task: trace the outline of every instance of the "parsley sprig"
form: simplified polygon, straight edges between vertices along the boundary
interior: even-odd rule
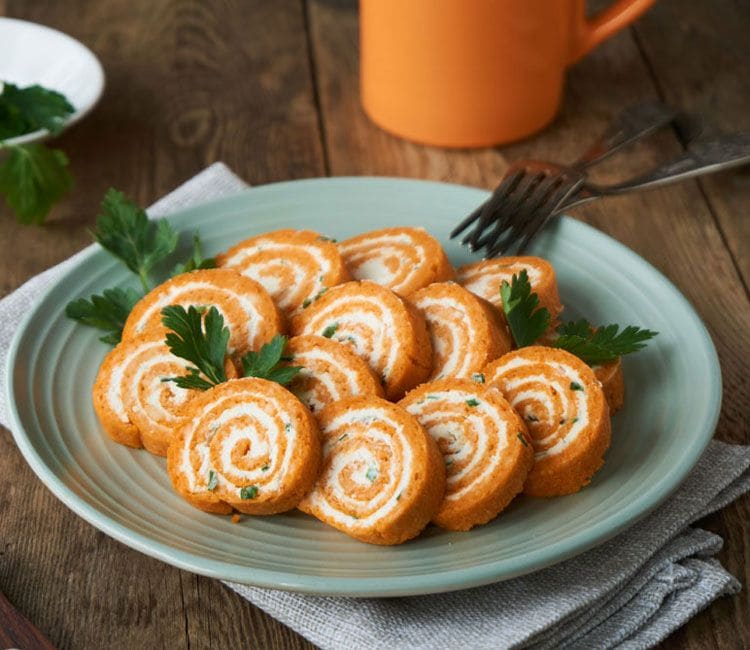
[[[36,85],[22,88],[10,83],[0,84],[0,151],[8,151],[0,167],[0,191],[21,224],[41,224],[55,203],[72,188],[73,182],[68,166],[68,157],[61,151],[37,143],[22,145],[10,144],[5,140],[41,129],[47,129],[53,135],[59,133],[68,117],[74,112],[74,108],[62,94]]]
[[[511,283],[503,280],[500,288],[503,309],[513,338],[518,347],[524,347],[532,344],[541,337],[548,327],[551,319],[549,311],[543,307],[538,307],[539,303],[538,296],[531,291],[531,285],[529,281],[527,272],[524,268],[518,275],[514,274]]]
[[[621,356],[638,351],[646,347],[646,342],[657,335],[657,332],[635,326],[626,326],[620,332],[620,327],[617,323],[594,328],[585,318],[559,326],[557,331],[560,336],[552,342],[554,347],[564,349],[574,354],[590,365],[595,365],[610,362]]]
[[[125,197],[123,193],[111,188],[106,193],[101,205],[101,212],[91,233],[94,239],[105,249],[124,263],[130,271],[137,275],[145,292],[152,288],[149,274],[153,268],[171,254],[177,246],[178,235],[166,219],[149,220],[144,210]]]
[[[66,306],[66,315],[80,323],[106,331],[106,335],[99,339],[114,346],[120,341],[122,328],[128,315],[137,301],[153,287],[151,276],[154,269],[172,255],[177,245],[178,233],[165,219],[149,220],[145,212],[121,192],[110,188],[103,199],[95,227],[91,231],[92,237],[139,278],[143,290],[113,288],[104,290],[101,295],[92,295],[89,299],[79,298]],[[186,261],[175,266],[172,272],[172,276],[198,269],[212,268],[216,266],[215,258],[204,258],[199,236],[194,233],[192,253]]]
[[[224,325],[224,319],[214,305],[207,309],[189,306],[187,310],[179,304],[162,308],[162,323],[171,330],[166,337],[166,343],[173,354],[194,364],[187,367],[188,375],[166,378],[162,381],[171,381],[186,389],[206,390],[227,380],[224,366],[229,338],[229,330]],[[283,352],[288,339],[282,335],[277,335],[257,352],[249,352],[241,358],[244,376],[263,378],[285,386],[301,371],[300,367],[283,365]]]
[[[558,337],[552,343],[553,347],[563,349],[577,356],[590,366],[612,361],[621,356],[641,350],[646,346],[646,342],[657,335],[657,332],[631,325],[623,328],[616,324],[595,327],[584,319],[564,324],[557,328]],[[532,291],[525,268],[517,275],[513,275],[511,283],[503,281],[500,290],[504,311],[512,336],[518,348],[534,344],[545,332],[551,321],[550,312],[544,307],[539,307],[539,297]]]
[[[102,295],[92,295],[90,299],[80,298],[67,304],[65,312],[67,316],[86,325],[103,330],[109,333],[99,338],[101,341],[112,345],[119,343],[123,327],[128,315],[141,296],[137,291],[131,288],[114,288],[104,290]]]

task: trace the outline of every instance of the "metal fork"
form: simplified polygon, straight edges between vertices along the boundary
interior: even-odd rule
[[[628,191],[625,184],[610,188],[588,185],[584,171],[612,154],[670,124],[676,128],[683,140],[692,140],[700,130],[698,122],[693,118],[661,103],[649,102],[635,105],[620,113],[600,139],[569,167],[541,161],[524,161],[514,164],[508,171],[490,198],[459,224],[451,234],[451,239],[476,222],[474,229],[461,240],[472,250],[487,249],[486,256],[491,257],[520,242],[519,253],[523,250],[551,218],[570,207],[610,193]]]

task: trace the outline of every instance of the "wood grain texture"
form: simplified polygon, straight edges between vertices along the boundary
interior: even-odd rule
[[[637,41],[651,70],[657,90],[663,99],[705,116],[704,125],[706,133],[750,131],[750,77],[747,68],[750,57],[750,8],[745,1],[722,0],[710,3],[692,2],[687,13],[678,2],[660,2],[634,27]],[[750,170],[746,168],[734,173],[708,177],[698,181],[717,220],[744,280],[746,287],[750,286],[750,219],[747,214],[747,207],[750,203]]]
[[[69,154],[78,189],[57,207],[47,227],[31,228],[17,225],[4,207],[0,209],[0,243],[12,242],[21,255],[0,255],[0,296],[31,276],[72,254],[90,241],[85,229],[92,224],[105,188],[115,186],[147,205],[216,160],[222,160],[252,184],[325,174],[308,58],[303,7],[297,0],[274,2],[239,0],[235,2],[93,0],[61,3],[55,1],[3,2],[4,15],[40,22],[59,29],[81,40],[100,57],[107,73],[107,87],[101,102],[89,117],[54,142]],[[232,648],[243,647],[310,648],[304,640],[215,581],[182,572],[121,545],[94,529],[62,505],[33,475],[4,429],[0,436],[0,590],[60,648]]]
[[[468,151],[446,151],[403,142],[379,130],[364,117],[358,101],[356,4],[350,0],[204,2],[197,0],[69,0],[0,0],[0,13],[48,24],[79,38],[103,59],[109,85],[96,111],[56,141],[70,156],[79,188],[59,206],[44,229],[16,226],[5,209],[0,207],[0,242],[13,242],[18,255],[0,257],[0,295],[83,246],[104,189],[113,184],[146,205],[216,160],[222,160],[251,183],[329,174],[372,174],[409,176],[492,187],[511,161],[524,157],[571,161],[618,109],[637,98],[662,97],[693,109],[723,109],[720,125],[727,130],[747,128],[747,78],[739,64],[747,59],[747,15],[738,2],[662,0],[634,31],[622,33],[571,70],[564,104],[556,123],[534,139],[501,148]],[[191,575],[140,554],[108,538],[71,513],[34,476],[4,430],[0,434],[0,589],[59,648],[237,648],[311,648],[310,644],[214,580]],[[576,216],[615,236],[661,269],[691,300],[711,331],[722,359],[725,399],[717,437],[748,444],[750,331],[747,255],[750,192],[745,172],[732,172],[716,178],[592,204],[578,210]],[[750,646],[747,591],[718,601],[663,644],[665,648],[724,648]],[[750,498],[744,498],[701,524],[725,537],[721,562],[747,585],[750,562]],[[681,150],[675,135],[665,133],[627,155],[612,160],[598,173],[601,181],[624,177]]]

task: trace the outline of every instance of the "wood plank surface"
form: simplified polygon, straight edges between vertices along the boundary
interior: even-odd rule
[[[358,101],[356,4],[347,0],[201,2],[197,0],[34,1],[0,0],[0,14],[37,21],[64,30],[92,48],[105,64],[108,85],[99,107],[58,141],[71,158],[78,189],[60,205],[45,229],[18,226],[0,207],[0,242],[13,242],[18,255],[0,257],[0,296],[83,246],[103,191],[112,184],[147,205],[215,160],[222,160],[251,184],[298,177],[353,174],[399,175],[492,187],[510,162],[524,156],[570,162],[603,127],[615,112],[637,98],[661,98],[717,116],[723,130],[748,129],[746,76],[748,12],[738,2],[662,0],[634,29],[616,36],[571,70],[565,98],[558,120],[539,137],[498,149],[448,151],[407,143],[381,131],[364,118]],[[215,581],[188,574],[126,548],[80,520],[40,484],[4,430],[0,435],[0,591],[60,648],[199,647],[307,648],[313,646]],[[748,172],[731,172],[712,179],[590,204],[574,215],[617,237],[663,271],[688,297],[708,325],[722,360],[725,397],[717,438],[747,444],[750,415],[750,303],[747,296],[750,193]],[[735,597],[721,599],[662,644],[666,648],[721,648],[750,646],[747,590]],[[747,586],[750,575],[750,498],[746,497],[701,524],[725,537],[721,562]],[[665,133],[625,156],[618,156],[600,171],[601,180],[610,180],[636,172],[682,149],[674,133]]]
[[[62,2],[52,1],[5,1],[5,15],[39,22],[59,29],[81,40],[99,56],[107,73],[107,86],[101,102],[91,115],[55,142],[69,154],[78,189],[57,208],[49,224],[42,229],[16,225],[5,208],[0,208],[0,242],[11,242],[20,255],[0,255],[0,296],[90,242],[85,229],[91,225],[105,188],[115,185],[146,206],[214,161],[222,160],[251,184],[325,174],[310,72],[303,7],[297,0],[270,3],[263,0],[226,3],[177,0],[152,2],[123,0]],[[0,591],[59,648],[236,648],[241,647],[310,648],[303,639],[215,581],[183,572],[128,548],[104,535],[73,514],[36,479],[6,432],[1,431],[0,444]]]

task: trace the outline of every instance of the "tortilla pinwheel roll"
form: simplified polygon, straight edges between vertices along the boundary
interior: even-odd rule
[[[525,481],[534,461],[534,455],[524,423],[498,390],[467,379],[444,379],[419,386],[408,394],[399,404],[415,417],[438,444],[444,459],[446,471],[446,493],[432,522],[446,529],[464,531],[495,518],[523,488]]]
[[[511,340],[505,324],[494,306],[453,282],[433,283],[415,293],[408,299],[424,316],[430,333],[433,352],[433,366],[430,380],[450,377],[467,378],[478,372],[488,363],[511,350]]]
[[[396,227],[367,232],[339,243],[339,249],[350,272],[355,279],[373,281],[404,297],[434,282],[439,282],[454,279],[455,272],[439,242],[422,228],[416,227]]]
[[[320,336],[307,335],[290,338],[285,349],[285,355],[290,365],[297,366],[301,369],[288,387],[315,415],[327,405],[345,398],[361,395],[384,396],[384,390],[379,378],[375,375],[366,362],[345,345]]]
[[[126,340],[147,332],[166,334],[167,330],[161,322],[161,310],[167,305],[198,306],[216,306],[230,332],[229,354],[242,354],[250,350],[256,350],[269,341],[283,329],[283,321],[269,294],[256,282],[230,269],[209,269],[180,274],[161,284],[151,291],[136,304],[127,319],[121,337]]]
[[[611,416],[621,409],[624,404],[625,393],[624,376],[621,359],[621,356],[612,361],[600,364],[590,366],[601,385],[609,407],[610,415]],[[560,336],[553,327],[540,338],[535,344],[554,347],[554,341]]]
[[[260,283],[269,293],[280,310],[288,317],[295,315],[310,304],[327,289],[351,279],[337,246],[331,239],[309,230],[283,229],[246,239],[217,257],[218,266],[231,268]]]
[[[608,405],[601,387],[592,370],[577,357],[563,350],[540,346],[528,346],[507,354],[490,364],[483,372],[488,385],[498,387],[526,423],[535,453],[535,462],[524,486],[524,492],[531,495],[547,497],[574,493],[587,484],[602,464],[604,455],[610,443],[611,426]]]
[[[108,435],[116,442],[137,448],[144,447],[150,452],[164,457],[176,430],[184,420],[180,412],[182,407],[196,392],[178,387],[174,382],[161,381],[166,378],[185,374],[185,362],[172,354],[161,336],[151,334],[123,341],[108,353],[99,369],[93,388],[93,402],[96,414]]]
[[[418,535],[433,517],[443,498],[445,487],[445,472],[443,460],[436,444],[413,417],[402,408],[381,398],[370,396],[360,396],[333,403],[322,411],[319,421],[323,442],[323,457],[320,475],[313,489],[299,505],[300,509],[356,539],[375,544],[388,545],[399,544]]]
[[[222,383],[193,397],[184,408],[185,420],[169,448],[167,466],[170,478],[177,492],[195,507],[208,512],[228,514],[234,510],[251,515],[273,514],[293,509],[313,486],[318,476],[321,448],[318,428],[314,418],[296,397],[277,383],[257,378],[241,378]]]
[[[503,257],[486,260],[462,266],[457,270],[458,282],[471,292],[487,300],[502,310],[500,290],[503,280],[511,283],[513,275],[518,275],[524,268],[528,275],[531,291],[538,295],[540,306],[547,308],[553,321],[557,318],[563,309],[559,296],[555,272],[551,264],[542,258],[527,256],[519,257]]]
[[[623,407],[625,396],[625,388],[623,371],[621,357],[609,362],[592,366],[595,375],[601,384],[611,415],[613,415]]]
[[[432,364],[432,350],[429,334],[424,319],[415,307],[388,289],[370,281],[354,281],[332,288],[294,319],[292,328],[295,335],[316,335],[325,337],[349,346],[361,357],[367,361],[370,367],[382,381],[388,399],[395,400],[401,398],[407,390],[426,380],[430,373]]]

